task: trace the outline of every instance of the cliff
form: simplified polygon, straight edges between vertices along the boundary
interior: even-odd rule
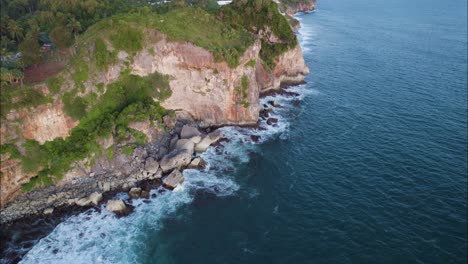
[[[141,167],[141,161],[149,155],[159,160],[169,149],[170,135],[176,121],[194,122],[203,127],[229,125],[255,125],[259,116],[259,97],[261,93],[286,85],[302,83],[309,71],[304,62],[300,45],[293,45],[273,58],[274,66],[270,68],[261,53],[265,40],[257,35],[245,48],[240,44],[232,49],[217,53],[219,43],[206,43],[197,36],[186,36],[185,42],[178,38],[174,28],[163,27],[158,25],[180,14],[165,17],[153,16],[144,21],[135,15],[120,28],[115,29],[117,20],[120,24],[123,18],[111,19],[103,22],[91,29],[77,43],[76,57],[67,69],[55,77],[59,81],[59,92],[55,92],[51,84],[37,84],[27,88],[39,91],[42,95],[50,98],[49,102],[33,107],[23,107],[12,109],[3,114],[0,132],[2,146],[10,146],[2,150],[1,161],[1,177],[0,206],[7,211],[19,208],[13,201],[20,195],[23,202],[35,197],[47,197],[56,192],[59,186],[66,186],[69,190],[76,186],[75,195],[84,195],[79,186],[88,181],[87,187],[99,183],[89,175],[127,177]],[[201,23],[199,35],[211,27],[213,34],[228,34],[230,43],[240,43],[249,35],[244,31],[238,32],[199,10],[182,10],[184,18],[195,19],[192,24]],[[141,46],[134,49],[115,40],[115,30],[127,30],[129,35],[141,32]],[[144,98],[136,100],[132,95],[146,93],[158,104],[169,110],[162,115],[157,105],[143,111],[143,117],[128,113],[147,103]],[[111,126],[103,133],[99,132],[77,149],[76,139],[81,131],[97,131],[110,122]],[[41,161],[35,167],[27,169],[30,156],[47,154],[48,159],[35,158]],[[115,101],[124,100],[113,93],[120,90],[126,101],[121,105],[116,105]],[[37,213],[43,208],[37,203],[26,207],[40,206],[32,211]],[[100,51],[101,42],[105,44],[104,49]],[[101,60],[109,63],[102,67]],[[128,183],[121,180],[119,186]],[[79,108],[81,102],[85,107]]]
[[[300,12],[309,13],[315,11],[316,7],[316,0],[296,1],[293,0],[289,1],[282,1],[284,8],[285,12],[290,15],[293,15]]]

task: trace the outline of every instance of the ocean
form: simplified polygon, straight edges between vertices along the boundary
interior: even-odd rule
[[[467,263],[467,128],[467,2],[463,0],[442,1],[424,0],[320,0],[315,13],[296,15],[302,25],[298,35],[307,65],[312,69],[306,84],[289,88],[299,96],[276,95],[261,99],[263,104],[276,99],[282,106],[275,109],[274,116],[280,120],[276,126],[260,125],[267,130],[232,127],[221,128],[229,140],[201,155],[209,163],[205,171],[185,170],[186,182],[172,192],[151,191],[158,195],[147,203],[134,199],[135,212],[127,217],[117,218],[105,210],[90,210],[65,220],[31,248],[21,263],[244,263]],[[253,142],[251,135],[260,136],[260,142]]]

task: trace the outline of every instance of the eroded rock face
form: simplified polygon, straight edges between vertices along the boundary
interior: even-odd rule
[[[32,111],[19,111],[19,116],[24,122],[22,128],[22,134],[25,139],[33,139],[42,144],[46,141],[50,141],[58,137],[66,138],[70,135],[71,128],[75,127],[78,123],[78,121],[74,121],[63,112],[63,104],[60,102],[55,104],[40,105]]]
[[[215,62],[212,54],[208,51],[189,43],[177,43],[167,42],[166,37],[162,34],[158,42],[152,45],[154,55],[149,54],[146,49],[135,56],[132,68],[134,74],[144,76],[156,72],[171,75],[170,85],[173,95],[161,104],[168,109],[181,110],[190,115],[193,120],[201,122],[202,126],[237,124],[253,124],[258,120],[259,102],[259,94],[264,91],[279,88],[282,83],[301,83],[309,71],[303,59],[301,49],[299,45],[283,54],[278,58],[276,68],[271,72],[266,71],[260,62],[259,55],[261,47],[260,41],[256,41],[254,45],[248,48],[240,60],[239,67],[231,68],[224,62]],[[244,77],[248,82],[245,98],[239,91]],[[254,67],[245,65],[252,60],[257,62]]]

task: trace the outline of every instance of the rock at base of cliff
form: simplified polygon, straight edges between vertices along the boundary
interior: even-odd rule
[[[94,205],[98,205],[102,200],[103,199],[103,195],[100,193],[95,192],[93,193],[89,196],[89,198]]]
[[[95,192],[93,193],[87,197],[82,198],[78,199],[75,200],[76,205],[81,206],[85,206],[98,205],[99,203],[103,198],[102,194],[100,193]]]
[[[53,213],[54,212],[54,208],[52,207],[48,207],[50,208],[46,208],[43,212],[44,215],[49,215]]]
[[[202,158],[198,157],[195,157],[188,166],[189,169],[201,169],[205,168],[206,164],[204,160]]]
[[[141,195],[142,189],[138,187],[134,187],[132,188],[131,188],[129,192],[129,196],[133,199],[139,198]]]
[[[184,177],[182,173],[177,169],[174,169],[169,175],[163,179],[163,183],[165,187],[172,189],[176,188],[176,187],[184,181]]]
[[[203,138],[199,143],[195,145],[195,151],[198,152],[203,152],[212,144],[216,142],[220,139],[222,135],[220,131],[218,130],[217,130],[210,133],[204,137]]]
[[[270,118],[267,120],[267,124],[270,125],[272,125],[278,123],[278,119],[276,118]]]
[[[198,136],[201,136],[201,134],[199,130],[195,127],[188,125],[184,125],[182,128],[180,135],[181,139],[187,139]]]
[[[281,105],[276,101],[268,101],[269,104],[275,107],[280,107]]]
[[[145,168],[144,166],[145,171],[146,171],[150,174],[154,174],[158,171],[159,167],[159,163],[152,157],[148,157],[145,162]]]
[[[168,172],[173,169],[178,168],[180,168],[186,166],[191,162],[192,154],[190,151],[186,150],[181,150],[175,149],[163,157],[160,162],[160,166],[162,170],[164,173]]]
[[[119,199],[115,200],[109,200],[107,203],[106,208],[107,210],[117,214],[118,215],[126,215],[130,213],[131,209],[128,207],[126,205],[123,200]]]
[[[177,141],[175,145],[175,149],[182,150],[186,150],[192,153],[193,153],[195,144],[194,143],[191,139],[181,139]]]

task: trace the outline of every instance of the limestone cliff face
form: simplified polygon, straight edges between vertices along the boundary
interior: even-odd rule
[[[281,86],[298,84],[302,83],[309,72],[309,70],[305,63],[303,56],[302,51],[299,45],[294,48],[287,51],[281,55],[279,57],[276,61],[276,65],[273,71],[271,72],[266,71],[264,67],[260,65],[256,70],[256,74],[257,82],[260,88],[260,92],[265,92],[271,90],[280,88]]]
[[[169,84],[173,92],[171,97],[161,103],[165,108],[184,111],[190,115],[193,119],[202,122],[204,126],[236,124],[240,125],[253,124],[257,122],[259,109],[259,94],[265,91],[278,88],[284,83],[293,84],[301,83],[309,72],[303,58],[301,49],[299,45],[283,54],[277,59],[275,68],[270,72],[264,68],[259,58],[260,47],[260,41],[255,42],[244,54],[240,59],[239,67],[229,68],[225,62],[216,62],[212,54],[206,50],[188,43],[178,43],[168,42],[163,35],[161,40],[153,45],[154,56],[145,51],[139,53],[134,59],[132,67],[133,73],[143,76],[150,74],[156,71],[173,76]],[[242,95],[242,78],[248,78],[247,96]],[[248,65],[250,61],[255,61],[255,65]]]
[[[244,65],[251,60],[258,61],[258,56],[260,49],[260,42],[257,42],[247,50],[241,58],[239,66],[232,69],[224,62],[215,62],[213,55],[209,51],[188,43],[180,43],[168,42],[164,35],[160,41],[153,45],[154,55],[149,54],[146,50],[135,56],[132,68],[134,74],[145,76],[156,71],[171,76],[170,85],[173,95],[162,103],[165,108],[185,111],[195,120],[200,121],[207,125],[244,124],[250,124],[256,122],[258,115],[258,104],[259,90],[255,75],[255,68]],[[248,80],[247,97],[242,96],[240,89],[243,76]],[[242,105],[240,101],[248,101],[249,107]]]

